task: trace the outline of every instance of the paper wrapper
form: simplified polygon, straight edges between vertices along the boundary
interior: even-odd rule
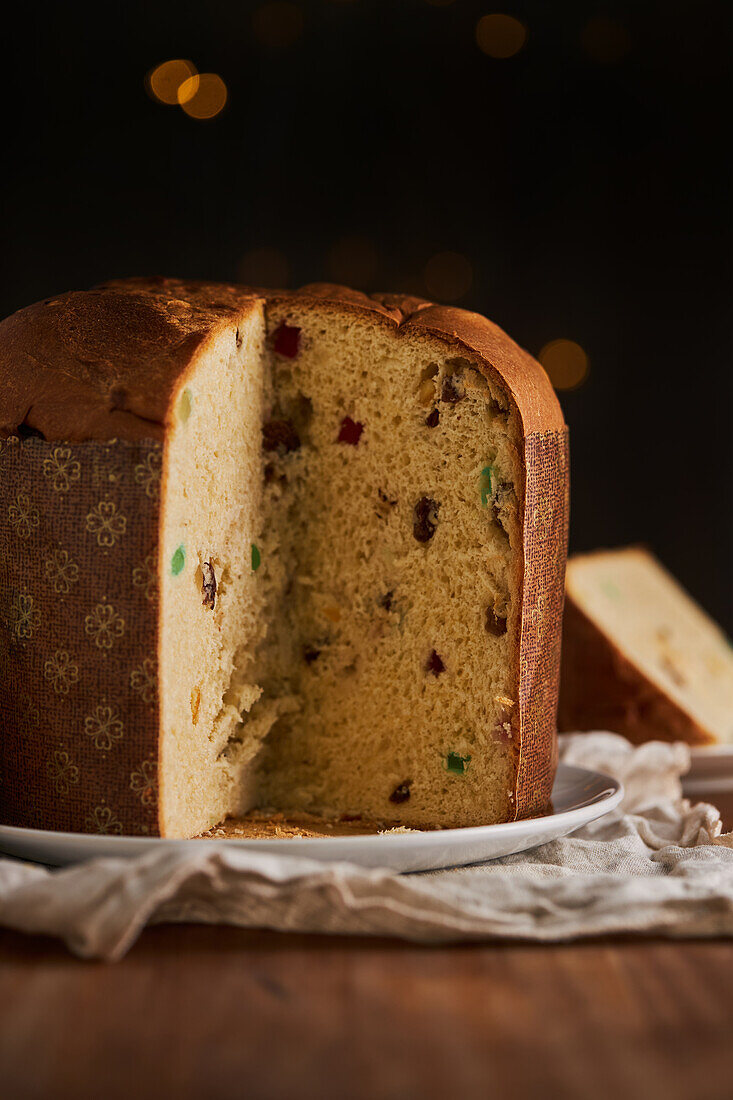
[[[157,610],[158,606],[157,547],[162,446],[157,442],[63,443],[11,438],[0,442],[0,822],[31,827],[118,834],[157,834],[158,768]]]
[[[524,599],[521,632],[519,700],[522,728],[517,794],[517,817],[525,817],[544,812],[549,804],[557,759],[556,725],[569,513],[569,463],[568,432],[554,432],[530,434],[525,443],[526,476],[524,528]]]

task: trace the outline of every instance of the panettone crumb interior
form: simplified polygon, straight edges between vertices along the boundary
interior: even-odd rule
[[[406,334],[342,312],[314,311],[293,304],[269,309],[266,321],[259,306],[208,348],[179,390],[166,455],[161,562],[163,632],[160,646],[162,830],[168,836],[190,836],[253,807],[370,819],[416,826],[480,824],[509,819],[516,771],[517,667],[510,655],[521,623],[510,596],[521,585],[521,468],[516,446],[519,431],[502,392],[492,390],[472,362],[435,337]]]

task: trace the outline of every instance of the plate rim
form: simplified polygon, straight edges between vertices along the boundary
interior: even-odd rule
[[[594,795],[565,810],[507,822],[442,829],[418,830],[402,833],[388,831],[344,836],[239,838],[233,837],[209,838],[208,844],[232,846],[251,846],[294,844],[299,847],[304,842],[321,842],[350,848],[355,844],[360,847],[387,839],[392,846],[424,847],[439,840],[445,844],[476,841],[488,835],[498,836],[524,832],[551,820],[558,825],[571,824],[580,816],[574,828],[578,828],[616,809],[624,797],[624,787],[620,780],[597,770],[559,761],[553,787],[561,772],[574,774],[577,781],[592,779],[603,786]],[[202,838],[172,838],[131,834],[115,835],[51,830],[0,824],[0,842],[3,838],[32,841],[36,837],[53,838],[52,843],[85,843],[91,846],[103,839],[106,844],[136,842],[142,846],[166,844],[172,848],[196,843]]]

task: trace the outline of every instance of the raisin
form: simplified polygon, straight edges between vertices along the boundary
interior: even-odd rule
[[[303,650],[303,658],[308,665],[312,664],[317,660],[321,653],[321,650],[313,646],[306,646]]]
[[[353,421],[350,417],[346,416],[342,421],[338,437],[338,442],[344,443],[355,446],[358,444],[364,429],[363,424]]]
[[[290,326],[283,322],[275,331],[272,338],[273,347],[276,354],[292,359],[297,357],[300,347],[301,328],[294,326]]]
[[[455,376],[448,376],[443,379],[441,394],[441,401],[451,404],[455,404],[462,400],[465,395],[464,389]]]
[[[202,602],[204,607],[213,610],[216,601],[217,583],[215,573],[213,567],[209,561],[202,563],[202,572],[203,578],[202,591],[203,597]]]
[[[432,651],[426,665],[426,671],[431,672],[437,677],[445,670],[445,665],[443,661],[436,651],[432,649]]]
[[[506,617],[497,616],[493,608],[489,607],[486,611],[486,618],[485,623],[487,632],[497,637],[505,634],[507,629],[507,621]]]
[[[411,792],[410,793],[411,780],[406,780],[397,785],[389,796],[389,801],[394,804],[400,804],[409,800]]]
[[[422,497],[415,506],[414,511],[413,533],[416,540],[423,543],[429,542],[434,535],[437,525],[437,517],[440,504],[430,497]]]
[[[241,348],[243,342],[243,338],[238,327],[237,327],[235,337],[235,344],[237,349]]]
[[[433,428],[438,425],[440,416],[439,411],[436,407],[427,415],[425,423],[429,428]]]
[[[263,424],[263,449],[267,452],[276,451],[281,454],[292,452],[300,449],[300,438],[291,421],[282,419],[273,419]]]
[[[392,611],[394,592],[391,590],[380,596],[378,603],[380,607],[387,611]]]

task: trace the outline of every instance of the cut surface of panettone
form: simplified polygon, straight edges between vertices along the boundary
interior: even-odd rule
[[[628,547],[574,556],[568,562],[559,719],[562,730],[612,729],[637,742],[647,740],[685,740],[692,744],[733,743],[733,647],[720,629],[644,547]]]
[[[546,376],[500,329],[477,315],[390,295],[370,297],[329,285],[271,293],[226,285],[140,279],[40,303],[0,325],[0,418],[6,436],[33,434],[38,449],[63,439],[103,477],[98,447],[119,448],[114,477],[124,481],[125,440],[157,440],[161,453],[156,524],[138,535],[149,542],[156,584],[144,591],[157,608],[158,634],[147,639],[157,674],[148,716],[141,722],[138,697],[128,719],[111,653],[100,651],[92,701],[90,683],[80,686],[80,714],[94,702],[113,711],[125,733],[128,764],[116,770],[112,749],[96,758],[84,733],[50,731],[79,777],[65,802],[44,789],[32,816],[16,786],[1,808],[4,820],[86,829],[99,817],[135,832],[140,801],[150,829],[171,837],[196,835],[253,809],[426,828],[486,824],[540,812],[548,805],[555,763],[555,715],[567,521],[567,442],[562,416]],[[114,554],[102,546],[97,564],[102,601],[106,569],[142,575],[118,538]],[[99,761],[93,782],[107,785],[102,805],[87,812],[85,776]],[[115,645],[121,663],[136,612],[113,609],[124,624]],[[152,494],[137,465],[129,473],[152,508]],[[24,657],[43,671],[45,655],[25,642]],[[138,670],[124,667],[121,680],[139,685]],[[69,637],[66,653],[88,640]]]

